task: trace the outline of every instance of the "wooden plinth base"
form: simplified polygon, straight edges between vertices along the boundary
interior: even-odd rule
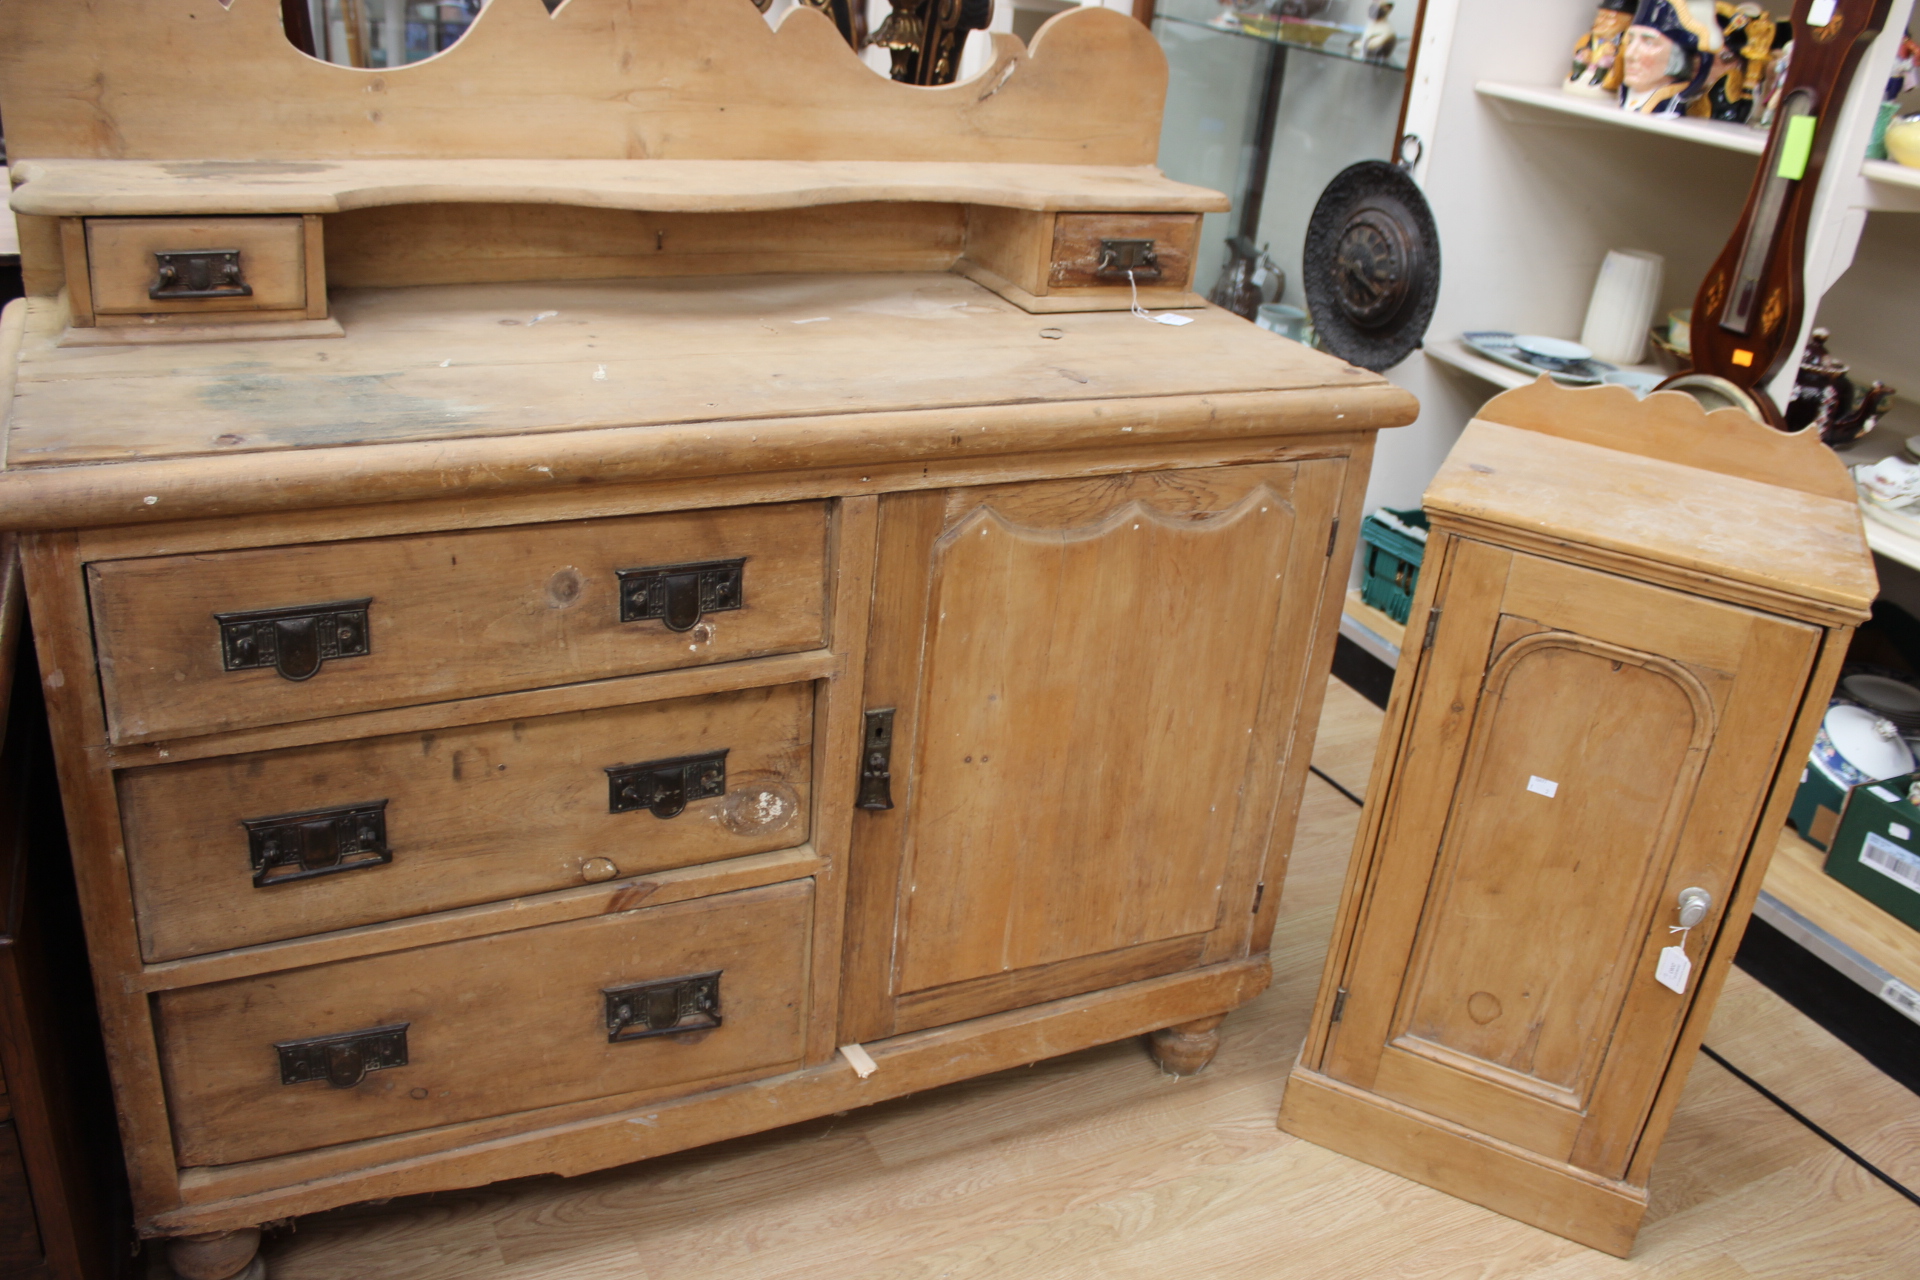
[[[1645,1188],[1602,1178],[1363,1091],[1297,1065],[1290,1075],[1278,1126],[1290,1134],[1615,1256],[1627,1257],[1648,1204]]]

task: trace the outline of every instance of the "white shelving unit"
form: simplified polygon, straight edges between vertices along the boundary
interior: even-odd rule
[[[1648,116],[1624,111],[1609,101],[1565,93],[1559,89],[1481,80],[1474,87],[1477,93],[1495,101],[1496,108],[1510,119],[1520,118],[1507,104],[1514,104],[1527,110],[1552,112],[1584,120],[1603,128],[1622,128],[1656,134],[1756,156],[1764,150],[1766,135],[1758,130],[1717,121]]]
[[[1467,418],[1494,390],[1512,384],[1511,373],[1458,347],[1458,334],[1479,327],[1577,338],[1600,261],[1614,247],[1652,250],[1667,259],[1660,313],[1691,304],[1693,292],[1739,216],[1765,134],[1719,122],[1643,117],[1559,89],[1574,43],[1592,22],[1592,0],[1542,0],[1519,6],[1497,0],[1428,0],[1405,126],[1427,145],[1415,173],[1433,206],[1443,248],[1442,287],[1426,349],[1389,373],[1422,400],[1421,421],[1382,437],[1368,505],[1413,506]],[[1821,322],[1835,331],[1835,349],[1862,373],[1920,393],[1920,323],[1899,324],[1893,315],[1919,275],[1907,273],[1903,248],[1868,219],[1920,211],[1920,172],[1884,162],[1861,162],[1883,85],[1914,3],[1896,0],[1884,33],[1867,51],[1841,112],[1809,233],[1805,328]],[[1892,429],[1920,431],[1920,412],[1898,408]],[[1864,235],[1872,260],[1850,277]],[[1774,386],[1791,383],[1791,366]]]

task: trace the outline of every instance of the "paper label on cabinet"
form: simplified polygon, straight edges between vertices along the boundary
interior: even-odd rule
[[[1530,776],[1527,786],[1528,791],[1550,798],[1556,796],[1558,785],[1557,781],[1550,780],[1537,776]]]
[[[1897,823],[1889,823],[1888,833],[1897,840],[1909,841],[1913,837],[1910,828],[1903,824]]]
[[[1869,793],[1882,800],[1889,803],[1897,803],[1901,799],[1898,795],[1886,788],[1876,785],[1868,786]]]
[[[1676,993],[1684,995],[1690,974],[1691,964],[1682,946],[1670,946],[1662,949],[1656,970],[1656,980]]]

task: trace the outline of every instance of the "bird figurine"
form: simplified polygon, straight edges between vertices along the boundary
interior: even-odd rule
[[[1398,38],[1388,19],[1395,5],[1390,0],[1380,0],[1369,6],[1368,12],[1370,20],[1353,42],[1351,48],[1368,62],[1385,62],[1391,56]]]

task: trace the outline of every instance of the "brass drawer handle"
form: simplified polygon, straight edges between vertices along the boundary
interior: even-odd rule
[[[672,819],[685,809],[687,802],[724,796],[726,789],[726,759],[729,748],[714,752],[605,768],[609,781],[609,814],[647,809],[660,819]]]
[[[400,1023],[336,1035],[275,1044],[283,1086],[324,1080],[334,1088],[350,1088],[359,1084],[368,1073],[408,1065],[407,1031],[410,1023]]]
[[[723,970],[613,988],[603,989],[607,1037],[610,1044],[719,1027],[722,1023],[719,985]]]
[[[393,855],[387,844],[384,812],[388,801],[383,799],[370,803],[241,820],[248,834],[254,887],[261,887],[343,871],[391,863]]]
[[[621,622],[661,619],[670,631],[683,632],[691,629],[705,614],[740,609],[744,605],[743,570],[745,557],[737,559],[617,570]]]
[[[151,300],[179,300],[248,297],[255,291],[244,280],[241,263],[241,251],[236,249],[155,251],[157,278],[147,291]]]
[[[312,677],[326,660],[369,655],[370,649],[368,610],[372,597],[324,604],[214,614],[220,628],[224,670],[232,671],[272,667],[285,679],[300,681]]]
[[[1136,281],[1156,281],[1162,276],[1162,269],[1155,253],[1155,241],[1151,239],[1124,239],[1102,238],[1099,243],[1099,256],[1094,274],[1100,277],[1126,281],[1130,273]]]

